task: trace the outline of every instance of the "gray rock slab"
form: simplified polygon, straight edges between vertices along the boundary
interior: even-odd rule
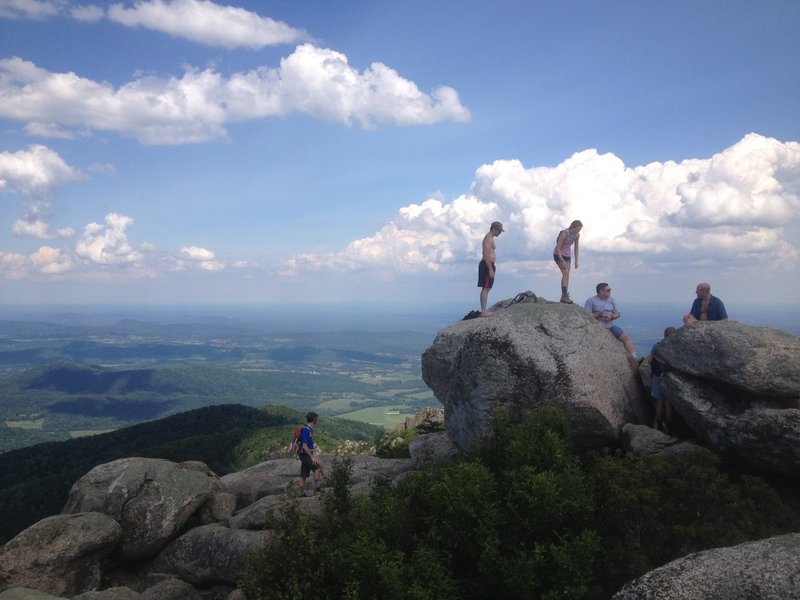
[[[742,544],[737,546],[707,550],[678,559],[654,570],[627,584],[613,596],[613,600],[790,600],[800,599],[800,534],[795,533]]]

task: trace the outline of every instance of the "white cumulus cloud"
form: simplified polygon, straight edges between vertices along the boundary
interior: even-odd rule
[[[48,196],[53,189],[67,182],[85,179],[85,175],[69,165],[53,150],[41,145],[32,145],[28,149],[15,152],[0,152],[0,191],[13,192],[18,192],[28,196],[42,197]]]
[[[217,271],[222,270],[226,267],[222,262],[215,260],[215,253],[207,249],[196,246],[184,246],[180,252],[182,257],[189,260],[194,265],[203,270],[210,271]],[[179,265],[184,269],[186,265],[186,261],[179,261]]]
[[[709,158],[628,167],[614,154],[599,154],[595,149],[578,152],[554,167],[525,167],[519,160],[501,160],[479,167],[469,191],[448,203],[435,197],[400,209],[396,218],[370,237],[354,240],[340,251],[323,254],[305,253],[294,256],[284,264],[287,274],[310,270],[378,267],[405,272],[438,270],[444,264],[478,259],[481,239],[494,219],[504,222],[506,232],[501,240],[504,262],[548,261],[559,230],[575,219],[583,220],[582,248],[596,254],[639,256],[666,263],[690,260],[761,261],[774,255],[796,262],[800,257],[800,240],[791,237],[800,223],[800,145],[750,133],[736,144]]]
[[[61,249],[55,248],[48,246],[41,246],[39,250],[30,256],[31,263],[43,273],[50,274],[59,274],[68,271],[72,268],[72,259],[67,255],[62,253]]]
[[[230,48],[244,47],[256,49],[269,45],[294,43],[308,38],[307,34],[286,24],[241,8],[216,4],[207,0],[147,0],[135,2],[131,9],[120,3],[112,4],[108,10],[108,19],[130,27],[139,26],[159,31],[199,43]]]
[[[105,225],[91,223],[86,226],[82,237],[76,244],[75,251],[78,256],[93,263],[107,265],[133,264],[139,262],[142,258],[142,253],[133,247],[128,240],[126,231],[127,227],[133,224],[133,219],[127,216],[115,213],[109,213],[105,218]]]
[[[108,83],[89,80],[74,73],[52,73],[18,57],[0,60],[0,117],[36,124],[35,131],[67,135],[64,128],[73,127],[115,132],[135,138],[144,144],[170,144],[197,143],[225,137],[227,123],[300,113],[314,117],[368,128],[392,125],[402,126],[434,123],[446,120],[461,122],[469,120],[469,111],[461,105],[454,89],[441,87],[428,94],[387,66],[375,62],[364,73],[353,69],[341,53],[304,43],[282,61],[279,68],[264,67],[226,77],[211,69],[186,71],[182,77],[142,77],[116,88]]]

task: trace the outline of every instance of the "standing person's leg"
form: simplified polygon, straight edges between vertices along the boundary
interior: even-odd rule
[[[481,314],[485,316],[488,315],[487,305],[488,303],[488,297],[490,289],[485,287],[481,291],[480,296],[480,300]]]
[[[562,292],[560,301],[564,303],[571,304],[573,303],[569,296],[568,290],[569,282],[569,278],[571,267],[571,261],[565,257],[562,263],[558,255],[554,255],[554,259],[562,274],[561,279],[561,292]]]
[[[478,286],[482,288],[480,294],[480,301],[481,315],[485,317],[494,315],[491,311],[488,311],[488,298],[489,292],[493,285],[493,280],[490,276],[489,268],[485,261],[481,260],[478,267]]]
[[[310,474],[314,465],[310,459],[304,455],[301,455],[300,458],[301,462],[301,466],[299,482],[299,487],[300,495],[303,496],[305,495],[305,490],[306,480]],[[316,472],[315,477],[316,479]]]
[[[322,469],[320,465],[316,463],[314,471],[314,492],[316,493],[321,490],[321,483]]]

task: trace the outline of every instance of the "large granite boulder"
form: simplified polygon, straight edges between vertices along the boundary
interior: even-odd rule
[[[622,344],[604,327],[579,306],[544,301],[531,297],[496,311],[493,317],[460,321],[441,331],[422,357],[422,377],[445,408],[445,428],[456,446],[462,450],[472,449],[491,428],[493,409],[500,408],[517,417],[539,406],[550,405],[564,408],[570,417],[575,441],[582,448],[597,447],[616,442],[623,425],[628,422],[644,423],[648,413],[644,390],[638,376],[637,365],[632,365]]]
[[[216,524],[194,527],[175,540],[161,552],[152,565],[152,571],[171,574],[191,583],[207,586],[217,583],[236,584],[242,572],[241,558],[245,552],[258,550],[271,535],[269,531],[253,531],[242,529],[235,530]]]
[[[191,516],[219,489],[219,481],[191,465],[187,467],[163,459],[141,458],[124,458],[95,467],[74,484],[62,513],[96,511],[113,517],[122,527],[122,539],[114,554],[116,559],[133,562],[154,556],[172,540]]]
[[[16,536],[0,549],[0,591],[11,587],[32,588],[58,596],[72,596],[97,587],[101,579],[100,562],[110,555],[121,539],[121,529],[118,523],[109,516],[95,512],[52,516],[36,523]]]
[[[657,358],[668,364],[670,368],[697,379],[736,390],[750,398],[768,399],[787,408],[797,408],[800,401],[800,340],[790,333],[771,328],[751,326],[731,320],[698,322],[682,327],[662,342],[658,348]]]
[[[301,462],[295,458],[285,458],[269,460],[237,472],[226,474],[221,477],[221,482],[225,489],[237,498],[237,508],[243,508],[263,497],[285,493],[292,485],[296,486]]]
[[[666,365],[667,370],[660,382],[672,405],[700,441],[719,454],[753,470],[796,476],[800,475],[800,340],[795,336],[775,329],[751,327],[734,321],[697,322],[681,328],[659,346],[656,358]]]
[[[627,584],[613,596],[613,600],[723,600],[800,599],[800,534],[795,533],[725,548],[718,548],[700,552],[678,559],[658,568]]]

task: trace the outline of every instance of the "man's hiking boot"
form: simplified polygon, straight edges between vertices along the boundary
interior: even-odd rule
[[[564,293],[566,294],[562,294],[560,301],[562,303],[569,304],[573,304],[573,302],[570,297],[568,293]]]

